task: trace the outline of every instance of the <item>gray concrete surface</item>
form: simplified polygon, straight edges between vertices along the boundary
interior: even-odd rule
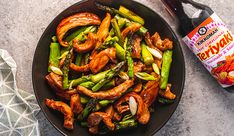
[[[210,75],[192,53],[182,44],[184,54],[186,63],[186,81],[183,95],[180,104],[170,120],[168,122],[155,136],[234,136],[234,93],[229,93],[222,89]],[[43,32],[47,26],[53,19],[59,13],[69,6],[77,2],[79,0],[4,0],[0,0],[0,48],[8,50],[15,60],[18,66],[17,79],[18,87],[28,91],[29,92],[33,92],[31,78],[31,71],[33,55],[38,41]],[[234,33],[234,8],[233,0],[199,0],[199,2],[205,3],[214,9],[230,27]],[[168,22],[175,30],[175,22],[170,17],[162,5],[159,0],[136,0],[143,3],[163,16]],[[41,112],[37,117],[40,123],[40,131],[42,136],[60,136],[59,132],[52,127],[45,118]]]

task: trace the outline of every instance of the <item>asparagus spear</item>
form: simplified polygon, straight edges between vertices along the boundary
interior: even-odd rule
[[[116,75],[117,75],[121,68],[124,64],[126,62],[123,61],[119,63],[106,74],[104,78],[97,83],[92,89],[94,92],[97,91],[104,85],[108,82]]]
[[[106,70],[106,71],[101,72],[95,75],[91,75],[90,77],[92,78],[90,78],[92,82],[97,83],[102,80],[105,76],[110,70]]]
[[[168,81],[170,69],[172,60],[172,56],[173,52],[172,50],[166,50],[163,54],[163,59],[161,73],[160,85],[160,89],[166,89]]]
[[[115,102],[112,100],[103,100],[99,101],[99,103],[101,107],[105,107],[109,104]]]
[[[89,99],[89,98],[84,96],[80,96],[81,105],[82,104],[84,104],[88,103]]]
[[[81,83],[80,86],[82,86],[86,88],[90,89],[96,84],[90,81],[86,81],[88,82]]]
[[[166,99],[167,98],[158,97],[158,102],[164,104],[170,104],[174,102],[174,100]]]
[[[68,46],[69,50],[69,51],[64,62],[63,69],[62,67],[63,75],[63,89],[68,89],[69,87],[69,82],[68,78],[69,70],[69,66],[71,62],[71,59],[73,51],[72,43],[69,43],[69,48]]]
[[[113,46],[113,44],[114,44],[119,41],[119,38],[117,37],[116,36],[111,38],[111,36],[108,36],[104,42],[103,43],[103,44],[98,47],[97,50],[103,50],[109,47],[110,45]]]
[[[135,127],[137,126],[137,121],[134,119],[129,119],[127,120],[126,120],[118,122],[115,123],[116,127],[116,130],[125,129]]]
[[[82,54],[78,53],[76,57],[75,63],[77,66],[81,66],[82,56]]]
[[[141,44],[142,52],[142,56],[143,60],[146,65],[151,65],[154,61],[154,59],[151,53],[148,51],[147,46],[143,41]]]
[[[65,41],[70,42],[72,40],[81,33],[85,31],[87,28],[88,27],[81,27],[81,28],[70,35],[66,37]],[[92,25],[91,27],[93,27]]]
[[[52,37],[52,42],[56,43],[57,41],[57,37],[55,36]]]
[[[107,89],[111,88],[115,86],[115,80],[114,79],[104,85],[101,89],[104,90],[102,89]]]
[[[134,77],[133,66],[134,68],[133,60],[131,56],[132,48],[132,37],[131,35],[128,41],[128,43],[126,49],[126,58],[128,66],[128,75],[131,79],[132,78]]]
[[[48,72],[51,72],[51,67],[50,69],[51,66],[58,67],[59,67],[59,63],[60,51],[60,47],[59,43],[52,43],[50,44],[50,48],[49,63]]]
[[[78,115],[78,120],[81,121],[87,118],[87,117],[90,113],[91,112],[96,110],[96,106],[98,102],[96,99],[90,99],[83,111],[82,110],[81,114]]]
[[[112,27],[114,28],[115,32],[115,33],[119,39],[119,43],[122,47],[124,43],[124,40],[121,34],[119,26],[115,18],[114,17],[111,21]]]
[[[125,60],[125,51],[118,43],[114,43],[115,49],[116,47],[116,51],[117,59],[118,57],[121,61]]]
[[[118,21],[123,20],[125,21],[126,28],[127,27],[131,25],[133,25],[131,24],[135,22],[132,22],[129,20],[125,18],[123,18],[118,15],[115,16],[115,17]],[[143,35],[147,32],[148,32],[148,28],[147,30],[144,26],[141,26],[139,30],[137,32],[138,34]]]
[[[82,83],[89,81],[91,78],[89,75],[87,76],[83,76],[79,78],[71,80],[69,82],[71,85],[70,86],[74,87]]]
[[[112,14],[118,14],[126,18],[135,22],[137,22],[143,25],[144,25],[144,20],[140,17],[135,14],[136,13],[131,12],[125,8],[126,9],[121,8],[123,9],[117,10],[117,9],[102,5],[96,2],[95,4],[98,8],[98,9],[106,11]]]

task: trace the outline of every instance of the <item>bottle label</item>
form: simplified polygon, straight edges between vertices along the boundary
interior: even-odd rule
[[[184,36],[183,40],[185,43],[200,60],[207,69],[218,81],[223,87],[228,87],[234,85],[234,40],[233,36],[227,27],[218,16],[214,13],[185,37]]]

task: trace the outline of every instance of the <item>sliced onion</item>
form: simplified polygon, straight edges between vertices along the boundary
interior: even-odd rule
[[[136,114],[137,110],[137,103],[134,97],[130,96],[129,101],[129,105],[130,111],[133,116]]]
[[[70,51],[66,51],[57,59],[62,59],[66,57],[69,52]]]
[[[155,57],[159,59],[162,59],[162,53],[161,55],[160,51],[157,50],[149,47],[147,45],[147,48],[151,54]]]
[[[74,80],[72,80],[69,85],[69,90],[71,90],[73,85]]]
[[[119,77],[125,80],[129,80],[129,77],[127,73],[122,71],[119,73]]]
[[[160,75],[160,71],[157,65],[158,64],[153,63],[152,65],[153,69],[156,74]]]
[[[234,78],[234,71],[232,71],[228,73],[228,75]]]
[[[63,72],[58,68],[54,66],[50,66],[50,67],[53,73],[54,72],[55,74],[62,75],[63,75]]]

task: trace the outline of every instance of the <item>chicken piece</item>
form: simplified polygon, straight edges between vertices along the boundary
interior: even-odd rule
[[[133,69],[134,73],[140,72],[144,70],[145,68],[145,66],[142,62],[138,61],[139,62],[134,62],[134,68]]]
[[[75,51],[79,53],[84,53],[88,52],[93,49],[95,48],[96,41],[97,39],[96,40],[96,35],[92,33],[89,33],[88,36],[87,40],[85,42],[81,44],[79,44],[79,40],[73,40],[73,46]]]
[[[142,98],[147,107],[150,107],[155,100],[158,94],[159,90],[159,81],[148,81],[145,86],[145,88],[140,94],[140,95]],[[151,75],[152,75],[157,78],[158,78],[158,75],[155,73],[151,73]]]
[[[145,39],[144,37],[146,43],[149,47],[154,49],[158,51],[161,55],[163,54],[161,50],[159,49],[158,48],[158,47],[154,45],[150,36],[150,34],[148,31],[145,35]]]
[[[110,13],[106,13],[106,16],[101,23],[101,24],[97,32],[98,41],[104,42],[103,41],[105,40],[109,33],[109,29],[111,20],[111,16]]]
[[[67,90],[60,92],[56,92],[56,95],[60,97],[62,99],[66,100],[70,100],[72,95],[77,94],[79,93],[75,90],[77,89],[73,89],[71,90]]]
[[[87,121],[89,129],[89,132],[93,134],[98,134],[98,127],[101,122],[103,122],[107,127],[110,131],[114,131],[115,127],[115,125],[111,120],[110,116],[107,113],[103,112],[93,112],[95,113],[91,113],[88,118]]]
[[[99,25],[101,22],[98,16],[92,13],[84,12],[82,13],[78,13],[74,15],[68,17],[62,20],[57,27],[56,32],[57,38],[59,43],[64,47],[68,47],[68,42],[63,41],[64,35],[71,29],[80,26],[95,25]]]
[[[52,72],[50,73],[45,77],[47,81],[51,88],[57,92],[62,92],[63,91],[62,86],[62,77]]]
[[[90,70],[89,65],[89,64],[81,66],[78,66],[73,63],[71,63],[70,66],[69,66],[72,71],[77,72],[86,72]]]
[[[63,99],[68,100],[70,100],[71,96],[75,94],[77,94],[77,93],[76,89],[68,90],[63,90],[62,85],[62,77],[52,72],[50,73],[46,76],[47,83],[48,82],[51,87],[56,93],[57,95]]]
[[[122,97],[115,103],[114,108],[121,114],[129,110],[130,110],[129,107],[128,103],[127,105],[122,105],[129,102],[129,99],[131,96],[136,100],[137,104],[137,111],[136,116],[139,123],[143,124],[147,124],[149,121],[150,117],[150,113],[147,106],[144,102],[140,95],[139,95],[134,92],[129,92],[131,93],[128,93]]]
[[[111,105],[108,107],[107,108],[105,111],[110,117],[112,120],[116,121],[120,121],[122,117],[120,117],[122,116],[118,114],[114,109],[112,105]]]
[[[175,94],[171,92],[171,84],[168,84],[165,90],[159,90],[159,94],[163,97],[168,99],[173,100],[177,97],[176,96]]]
[[[126,81],[119,85],[109,90],[103,91],[93,92],[90,90],[86,88],[81,86],[77,86],[77,90],[78,92],[86,95],[95,99],[104,99],[111,100],[115,99],[119,97],[125,92],[127,91],[127,89],[131,87],[134,83],[134,81],[132,80],[126,80]]]
[[[135,58],[140,59],[141,57],[141,44],[140,46],[142,38],[137,35],[134,35],[133,40],[132,56],[132,58]]]
[[[124,40],[125,38],[129,33],[133,34],[141,28],[141,24],[137,23],[134,23],[124,29],[121,33],[122,37],[123,37]]]
[[[73,112],[74,113],[78,114],[82,112],[83,111],[83,107],[81,103],[79,94],[75,94],[71,96],[70,105],[71,108]]]
[[[167,49],[172,49],[173,47],[173,42],[171,41],[167,38],[163,40],[162,41],[160,36],[156,31],[155,33],[151,38],[154,45],[155,46],[162,51],[169,50]]]
[[[111,59],[113,62],[116,57],[116,49],[114,48],[108,48],[98,53],[95,57],[95,58],[92,59],[89,64],[90,69],[94,74],[98,72],[104,68],[107,63],[108,63],[110,59]]]
[[[74,118],[73,113],[70,107],[65,103],[60,101],[56,101],[48,99],[45,99],[45,104],[49,107],[55,110],[57,110],[64,114],[64,127],[67,129],[71,130],[75,127],[73,127]]]
[[[143,85],[142,87],[142,83],[138,83],[138,84],[134,86],[133,91],[134,92],[138,93],[141,92]]]

